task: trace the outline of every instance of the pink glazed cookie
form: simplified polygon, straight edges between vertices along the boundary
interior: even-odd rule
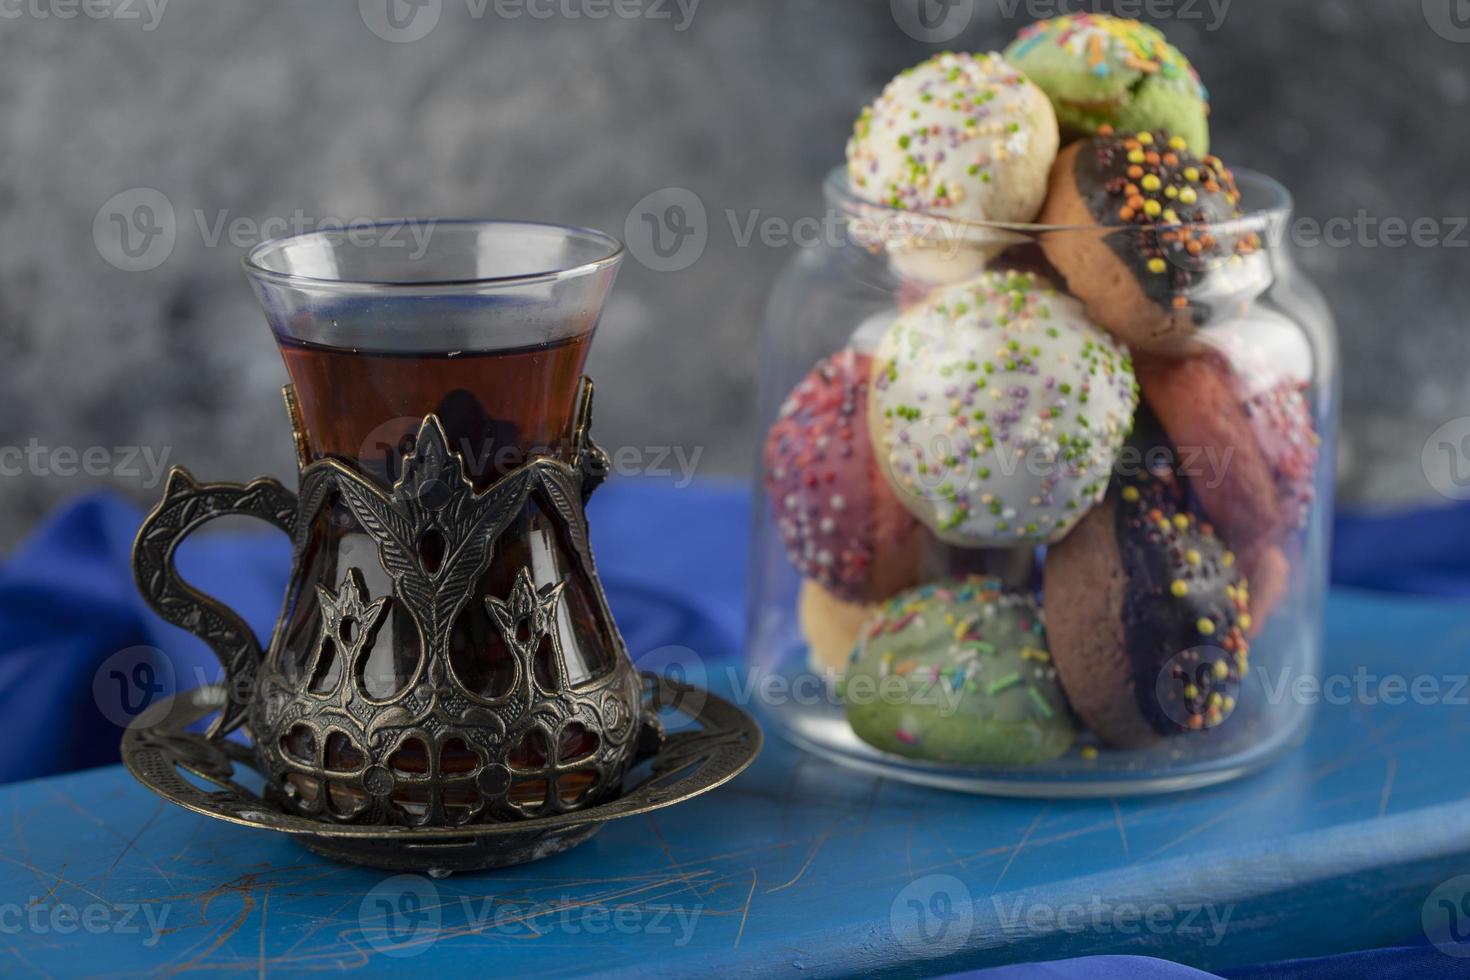
[[[800,572],[839,599],[850,602],[878,602],[917,583],[927,539],[920,524],[899,501],[877,467],[866,423],[871,357],[846,349],[822,361],[789,395],[764,444],[765,482],[790,559]]]
[[[1307,526],[1315,499],[1315,477],[1321,448],[1306,393],[1311,375],[1311,354],[1295,331],[1263,316],[1206,332],[1208,343],[1202,355],[1184,358],[1138,357],[1136,367],[1144,396],[1179,451],[1193,458],[1199,471],[1189,474],[1191,488],[1227,543],[1238,552],[1253,587],[1253,613],[1260,626],[1287,592],[1294,538]]]

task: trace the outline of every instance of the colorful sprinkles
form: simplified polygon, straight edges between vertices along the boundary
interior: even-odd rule
[[[944,53],[898,75],[859,117],[847,148],[849,182],[855,194],[894,209],[944,214],[961,208],[965,217],[999,220],[1031,220],[1045,190],[1045,174],[1056,154],[1058,135],[1045,95],[999,56]],[[1032,170],[1024,194],[1018,186],[1016,164]]]
[[[1115,134],[1111,127],[1103,126],[1084,155],[1092,158],[1079,172],[1100,185],[1105,195],[1094,216],[1103,225],[1136,227],[1140,231],[1128,240],[1140,266],[1154,282],[1151,293],[1163,293],[1167,304],[1178,310],[1189,307],[1188,291],[1197,281],[1229,263],[1238,264],[1261,249],[1261,238],[1254,230],[1231,228],[1228,223],[1240,217],[1240,195],[1231,172],[1217,156],[1193,157],[1182,139],[1163,133]]]
[[[999,580],[973,577],[915,588],[887,601],[866,631],[845,686],[848,692],[855,690],[854,675],[867,670],[879,680],[902,678],[905,694],[882,715],[890,726],[871,740],[921,751],[934,748],[929,741],[943,725],[967,721],[1020,726],[1002,752],[1022,751],[1036,738],[1022,733],[1026,726],[1047,726],[1048,731],[1067,733],[1052,747],[1057,755],[1071,742],[1070,730],[1051,726],[1070,726],[1070,716],[1046,642],[1044,620],[1039,606],[1027,595],[1004,591]]]
[[[798,571],[840,598],[879,601],[913,582],[903,580],[903,565],[920,530],[876,471],[867,429],[867,405],[871,358],[846,349],[821,362],[787,397],[765,445],[765,479],[788,555]],[[888,547],[883,562],[877,552],[880,534]]]
[[[1249,663],[1250,595],[1248,582],[1234,570],[1235,558],[1215,534],[1214,528],[1184,507],[1171,480],[1151,479],[1122,487],[1118,516],[1119,551],[1129,580],[1124,609],[1127,648],[1138,661],[1138,696],[1151,725],[1163,734],[1219,728],[1233,710]],[[1159,671],[1168,671],[1167,683],[1153,682]]]
[[[1202,101],[1208,101],[1208,93],[1198,74],[1186,58],[1157,29],[1135,20],[1110,16],[1083,13],[1063,16],[1031,24],[1021,30],[1016,43],[1006,52],[1009,57],[1020,60],[1039,46],[1050,44],[1062,48],[1077,57],[1086,59],[1089,70],[1095,77],[1153,75],[1193,87]]]
[[[1260,446],[1270,464],[1287,530],[1300,531],[1307,527],[1316,494],[1313,481],[1320,454],[1321,439],[1314,427],[1311,406],[1306,397],[1304,384],[1287,381],[1248,398],[1242,406]]]
[[[1105,494],[1112,465],[1130,429],[1138,395],[1129,352],[1087,320],[1080,304],[1028,273],[990,273],[940,293],[893,325],[877,351],[869,421],[881,462],[906,506],[948,540],[966,545],[1058,540]]]

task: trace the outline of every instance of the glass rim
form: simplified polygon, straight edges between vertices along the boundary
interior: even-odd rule
[[[1161,230],[1178,226],[1160,225],[1054,225],[1031,222],[1011,222],[958,218],[934,212],[894,208],[858,195],[849,189],[847,165],[833,167],[824,180],[823,191],[829,203],[851,216],[870,221],[881,215],[884,220],[899,223],[923,223],[926,227],[952,229],[956,239],[973,238],[979,232],[999,232],[1032,236],[1070,232],[1127,234]],[[1223,234],[1236,235],[1267,230],[1275,223],[1285,221],[1294,210],[1294,199],[1286,186],[1267,174],[1247,168],[1232,168],[1244,199],[1247,186],[1252,192],[1252,198],[1265,197],[1265,202],[1252,201],[1253,207],[1239,216],[1218,222],[1188,222],[1187,227]]]
[[[241,261],[251,279],[272,284],[316,289],[413,291],[424,292],[449,291],[478,288],[506,288],[540,284],[584,277],[616,266],[625,255],[625,245],[614,236],[590,227],[524,220],[475,218],[404,218],[356,223],[338,229],[299,232],[264,241],[252,247]],[[434,227],[442,226],[505,233],[517,228],[560,233],[566,238],[580,238],[602,245],[602,253],[587,261],[530,272],[485,276],[411,280],[313,276],[270,268],[263,261],[267,255],[313,239],[340,240],[350,235],[380,233],[390,228]]]

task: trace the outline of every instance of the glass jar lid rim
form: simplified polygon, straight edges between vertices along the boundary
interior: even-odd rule
[[[1063,232],[1133,232],[1170,227],[1162,225],[1052,225],[1030,222],[1008,222],[960,218],[933,212],[896,208],[856,195],[849,187],[847,165],[839,165],[829,172],[824,182],[824,192],[829,204],[850,216],[871,221],[876,218],[897,222],[914,222],[937,228],[954,228],[957,237],[966,237],[989,231],[1026,235]],[[1293,197],[1285,186],[1265,173],[1245,168],[1234,168],[1233,172],[1242,192],[1242,199],[1252,206],[1239,216],[1224,221],[1207,223],[1188,223],[1190,228],[1203,229],[1222,234],[1239,234],[1262,231],[1285,220],[1293,209]]]

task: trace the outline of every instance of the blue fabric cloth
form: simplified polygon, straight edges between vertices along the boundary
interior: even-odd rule
[[[132,581],[128,556],[141,513],[128,502],[106,495],[83,498],[59,510],[0,566],[0,713],[9,737],[0,742],[0,783],[115,762],[120,713],[141,704],[124,690],[132,677],[144,676],[159,693],[218,678],[217,662],[200,641],[160,621],[141,601]],[[666,484],[625,483],[602,490],[591,506],[594,546],[613,610],[635,656],[657,657],[660,649],[674,644],[696,650],[703,662],[741,655],[750,497],[740,485],[710,485],[678,490]],[[1470,597],[1470,505],[1435,511],[1339,518],[1332,572],[1336,582],[1360,587]],[[240,532],[196,535],[179,553],[180,570],[196,587],[226,600],[264,638],[278,614],[289,562],[289,544],[278,533]],[[1241,980],[1351,976],[1464,977],[1466,964],[1425,947],[1254,967],[1227,974]],[[1196,978],[1210,975],[1162,961],[1133,957],[1102,957],[989,971],[975,976],[1008,980],[1013,977],[1099,978]],[[158,648],[165,656],[147,660],[147,674],[137,676],[140,648]],[[648,514],[659,515],[651,534]]]
[[[220,678],[218,661],[202,642],[157,618],[139,597],[130,572],[130,550],[143,513],[115,495],[85,497],[61,508],[0,566],[0,717],[5,718],[8,737],[0,742],[0,784],[116,762],[122,722],[145,706],[150,692],[156,697]],[[594,498],[590,510],[594,546],[614,612],[634,655],[654,653],[673,644],[696,650],[703,661],[739,655],[743,641],[745,562],[750,500],[743,486],[715,484],[688,490],[653,482],[608,486]],[[199,531],[180,548],[177,565],[185,579],[207,594],[222,598],[263,638],[268,638],[281,607],[289,565],[289,545],[285,536],[262,525],[260,530]],[[131,681],[143,662],[150,682],[145,688]],[[648,512],[657,513],[660,533],[649,535]]]
[[[1334,583],[1385,591],[1455,597],[1470,596],[1470,502],[1455,506],[1394,513],[1341,515],[1336,520],[1332,569]]]
[[[1063,961],[1017,965],[953,975],[944,980],[1215,980],[1216,975],[1167,961],[1137,956],[1096,956]]]
[[[1230,970],[1220,974],[1208,973],[1175,963],[1146,957],[1128,956],[1089,957],[1057,962],[1018,965],[954,975],[945,980],[1212,980],[1341,980],[1345,978],[1373,978],[1377,980],[1459,980],[1470,975],[1470,960],[1449,957],[1429,946],[1367,951],[1317,959],[1285,961]]]

